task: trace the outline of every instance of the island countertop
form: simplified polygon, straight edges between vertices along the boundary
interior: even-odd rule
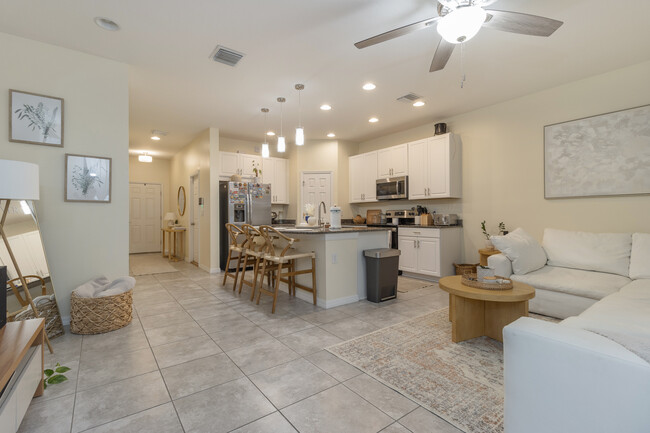
[[[293,225],[275,225],[274,228],[283,233],[292,234],[330,234],[345,233],[362,232],[385,231],[390,230],[390,228],[379,227],[353,226],[344,226],[340,229],[325,228],[317,227],[296,227]]]

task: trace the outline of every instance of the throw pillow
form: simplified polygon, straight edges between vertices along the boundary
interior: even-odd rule
[[[629,277],[632,279],[650,279],[650,234],[642,233],[634,233],[632,237],[632,243],[631,258],[629,272]]]
[[[505,255],[512,262],[513,272],[517,275],[523,275],[541,268],[546,265],[547,259],[545,251],[539,243],[521,228],[517,229],[505,236],[491,236],[492,244]]]

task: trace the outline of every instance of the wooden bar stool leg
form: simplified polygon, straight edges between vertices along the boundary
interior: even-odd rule
[[[237,284],[241,267],[243,253],[241,251],[238,256],[238,258],[236,268],[233,285],[233,290],[234,292],[237,288]]]
[[[260,289],[257,294],[257,299],[256,304],[259,306],[262,289],[263,282],[264,278],[264,274],[266,270],[266,260],[263,261],[262,270],[262,277],[260,287]]]
[[[232,250],[229,249],[227,259],[226,265],[225,267],[223,280],[222,285],[225,285],[227,278],[229,274],[229,269],[231,258]]]
[[[315,266],[316,268],[315,258],[312,258],[312,282],[313,300],[313,304],[316,305],[317,303],[316,283]]]
[[[243,253],[240,253],[244,255],[243,263],[243,267],[241,271],[241,276],[239,280],[239,288],[238,293],[241,294],[247,268],[248,262],[248,255]],[[236,283],[233,288],[234,290],[236,286]]]
[[[277,300],[277,296],[279,291],[280,283],[282,272],[282,267],[283,263],[281,261],[278,265],[277,274],[275,278],[275,288],[273,293],[273,297],[272,314],[274,314],[276,306]]]

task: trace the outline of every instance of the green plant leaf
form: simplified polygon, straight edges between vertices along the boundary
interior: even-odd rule
[[[70,370],[71,369],[65,366],[59,366],[56,370],[55,369],[56,373],[64,373]]]
[[[47,382],[45,381],[44,380],[43,385],[44,389],[48,388],[47,387]]]
[[[53,376],[51,375],[55,372],[51,369],[45,369],[44,372],[47,377]]]
[[[52,376],[47,379],[47,383],[50,384],[58,384],[63,382],[67,380],[67,377],[63,375],[59,374]]]

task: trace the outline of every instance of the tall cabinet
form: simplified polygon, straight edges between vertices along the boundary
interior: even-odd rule
[[[408,143],[409,199],[460,198],[462,194],[462,174],[461,170],[462,152],[460,139],[452,133],[448,133]]]
[[[288,160],[281,158],[266,158],[262,160],[262,183],[271,183],[272,204],[289,204],[288,198],[289,196],[288,189]]]
[[[349,157],[349,185],[350,189],[349,196],[350,203],[367,202],[373,202],[377,201],[376,194],[376,180],[378,177],[378,153],[376,151]]]

